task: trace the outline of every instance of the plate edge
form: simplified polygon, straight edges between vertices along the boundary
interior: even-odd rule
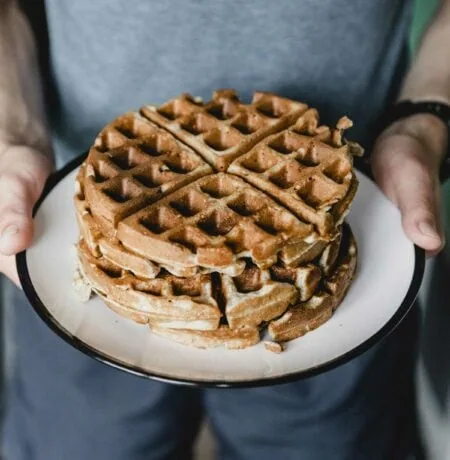
[[[346,363],[368,350],[377,343],[387,338],[399,325],[411,310],[418,295],[424,274],[425,264],[425,251],[414,244],[415,265],[409,288],[401,304],[394,314],[382,328],[359,345],[340,356],[317,366],[304,370],[276,377],[270,377],[254,380],[238,380],[234,381],[216,380],[200,380],[179,378],[157,373],[152,373],[137,366],[130,365],[97,350],[67,331],[45,307],[34,288],[28,269],[26,250],[16,254],[16,262],[19,278],[24,292],[33,309],[52,331],[67,343],[92,358],[102,363],[132,374],[138,376],[167,383],[196,387],[213,388],[247,388],[282,384],[304,379],[321,374]],[[88,152],[84,152],[69,162],[61,169],[52,174],[47,181],[43,191],[33,210],[33,217],[42,203],[56,185],[84,161]],[[371,181],[373,181],[367,171],[356,168]]]

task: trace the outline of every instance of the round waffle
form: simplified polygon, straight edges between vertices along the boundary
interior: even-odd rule
[[[214,288],[212,275],[208,274],[197,275],[189,278],[178,278],[162,269],[155,278],[146,280],[138,278],[126,270],[112,263],[103,257],[94,258],[85,243],[82,239],[77,246],[79,264],[78,269],[82,277],[95,292],[115,305],[121,306],[123,315],[140,322],[154,321],[172,327],[203,329],[217,329],[221,315],[217,302],[213,295]]]
[[[85,297],[91,288],[116,312],[141,323],[148,323],[154,332],[197,346],[225,345],[237,349],[259,341],[259,328],[267,323],[274,340],[283,341],[298,335],[329,317],[350,281],[353,271],[350,252],[357,253],[348,230],[342,232],[342,224],[357,190],[358,182],[352,168],[352,156],[363,152],[358,145],[343,140],[343,132],[352,125],[344,116],[334,129],[319,125],[318,113],[304,104],[268,93],[256,93],[249,104],[242,103],[233,90],[220,90],[206,103],[185,94],[158,107],[146,106],[137,113],[127,113],[106,126],[97,137],[77,177],[75,205],[80,234],[78,247],[79,267],[76,280]],[[343,258],[343,247],[348,249],[347,259]]]
[[[356,243],[349,227],[345,225],[342,238],[339,242],[337,251],[329,250],[333,255],[324,271],[312,263],[292,269],[276,264],[269,270],[262,270],[248,261],[243,272],[237,276],[203,274],[187,278],[176,277],[162,270],[154,280],[143,280],[101,257],[96,258],[91,254],[85,242],[81,240],[77,247],[79,260],[79,273],[86,286],[99,295],[109,307],[121,315],[140,323],[148,323],[152,331],[179,341],[202,347],[224,345],[230,348],[243,348],[259,341],[259,329],[267,324],[269,333],[276,342],[291,340],[313,329],[329,319],[347,291],[356,268]]]

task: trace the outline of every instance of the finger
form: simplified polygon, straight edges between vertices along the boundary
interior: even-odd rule
[[[424,249],[431,255],[437,253],[444,245],[444,235],[442,229],[440,211],[440,192],[437,168],[434,164],[425,161],[427,157],[418,152],[418,148],[413,140],[409,141],[403,138],[393,138],[376,148],[383,148],[383,154],[378,155],[379,160],[374,164],[374,174],[381,188],[392,201],[399,207],[402,217],[402,225],[407,236],[416,244]]]
[[[15,260],[15,256],[6,256],[0,255],[0,266],[2,271],[6,276],[15,283],[17,287],[21,288],[20,280],[19,279]]]
[[[50,162],[42,155],[27,147],[12,147],[0,154],[0,194],[2,198],[0,204],[0,253],[4,255],[12,255],[24,249],[30,244],[32,236],[32,209],[41,192],[50,171]]]
[[[445,239],[442,229],[438,194],[437,188],[435,183],[430,183],[426,190],[418,188],[414,183],[405,183],[397,186],[397,200],[402,216],[402,222],[405,232],[413,242],[427,251],[429,255],[433,255],[439,252],[444,245]],[[417,178],[422,179],[420,183],[426,183],[426,172],[422,171],[417,173]]]

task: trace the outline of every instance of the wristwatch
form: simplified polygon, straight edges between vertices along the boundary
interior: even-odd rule
[[[425,101],[415,102],[406,100],[394,104],[389,107],[377,121],[375,127],[375,134],[378,135],[391,124],[401,119],[417,114],[427,113],[435,115],[443,121],[447,127],[448,133],[447,149],[445,157],[442,161],[440,172],[441,181],[450,178],[450,105],[436,101]]]

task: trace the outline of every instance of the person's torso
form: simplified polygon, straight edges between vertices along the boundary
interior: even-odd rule
[[[50,47],[51,70],[56,97],[49,110],[57,155],[64,160],[86,149],[102,126],[120,113],[148,103],[160,103],[183,92],[208,98],[214,88],[234,87],[247,99],[253,90],[271,91],[301,100],[319,108],[326,122],[335,122],[340,115],[347,114],[356,122],[351,136],[364,143],[368,138],[370,123],[383,107],[390,93],[404,46],[409,17],[409,1],[405,0],[308,0],[296,1],[278,0],[170,0],[166,2],[130,0],[46,0]]]

